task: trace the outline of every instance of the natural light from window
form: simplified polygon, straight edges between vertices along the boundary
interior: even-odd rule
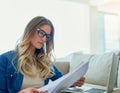
[[[105,49],[106,51],[119,50],[120,48],[120,38],[119,23],[119,16],[117,15],[110,14],[106,14],[104,15],[105,29]]]

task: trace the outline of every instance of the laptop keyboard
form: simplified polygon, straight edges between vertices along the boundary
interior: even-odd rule
[[[105,90],[93,88],[85,91],[83,92],[87,93],[105,93]]]
[[[75,88],[68,88],[61,91],[63,93],[106,93],[106,90],[95,88],[85,88],[87,89],[83,88],[85,89],[77,88],[73,87]]]

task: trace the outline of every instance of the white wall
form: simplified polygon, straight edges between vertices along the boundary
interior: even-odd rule
[[[22,34],[26,25],[34,16],[41,15],[45,16],[50,19],[53,23],[55,27],[56,32],[55,35],[55,50],[57,57],[66,55],[67,54],[74,51],[79,51],[90,52],[90,41],[89,22],[89,8],[88,6],[83,4],[70,2],[61,0],[2,0],[4,1],[0,1],[0,9],[1,13],[0,18],[0,42],[1,42],[0,47],[0,53],[2,53],[9,50],[14,48],[15,44],[18,39]]]

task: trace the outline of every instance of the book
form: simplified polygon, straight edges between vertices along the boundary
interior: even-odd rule
[[[42,87],[37,90],[43,91],[47,91],[47,93],[61,93],[62,90],[70,87],[71,85],[82,77],[84,77],[84,76],[86,73],[88,69],[89,62],[82,62],[77,66],[75,67],[77,68],[75,68],[65,75],[58,79],[52,82],[52,83]]]

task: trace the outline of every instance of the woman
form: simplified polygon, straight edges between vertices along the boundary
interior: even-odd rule
[[[28,23],[28,24],[25,29],[23,36],[21,40],[17,45],[15,49],[7,52],[0,55],[0,93],[42,93],[48,93],[45,91],[38,91],[37,88],[41,87],[47,84],[48,84],[49,80],[50,79],[54,81],[62,76],[62,73],[57,69],[55,65],[52,64],[51,59],[52,53],[51,53],[54,48],[54,27],[50,20],[42,16],[38,16],[34,18]],[[84,83],[84,78],[82,78],[74,83],[72,86],[81,85]]]

